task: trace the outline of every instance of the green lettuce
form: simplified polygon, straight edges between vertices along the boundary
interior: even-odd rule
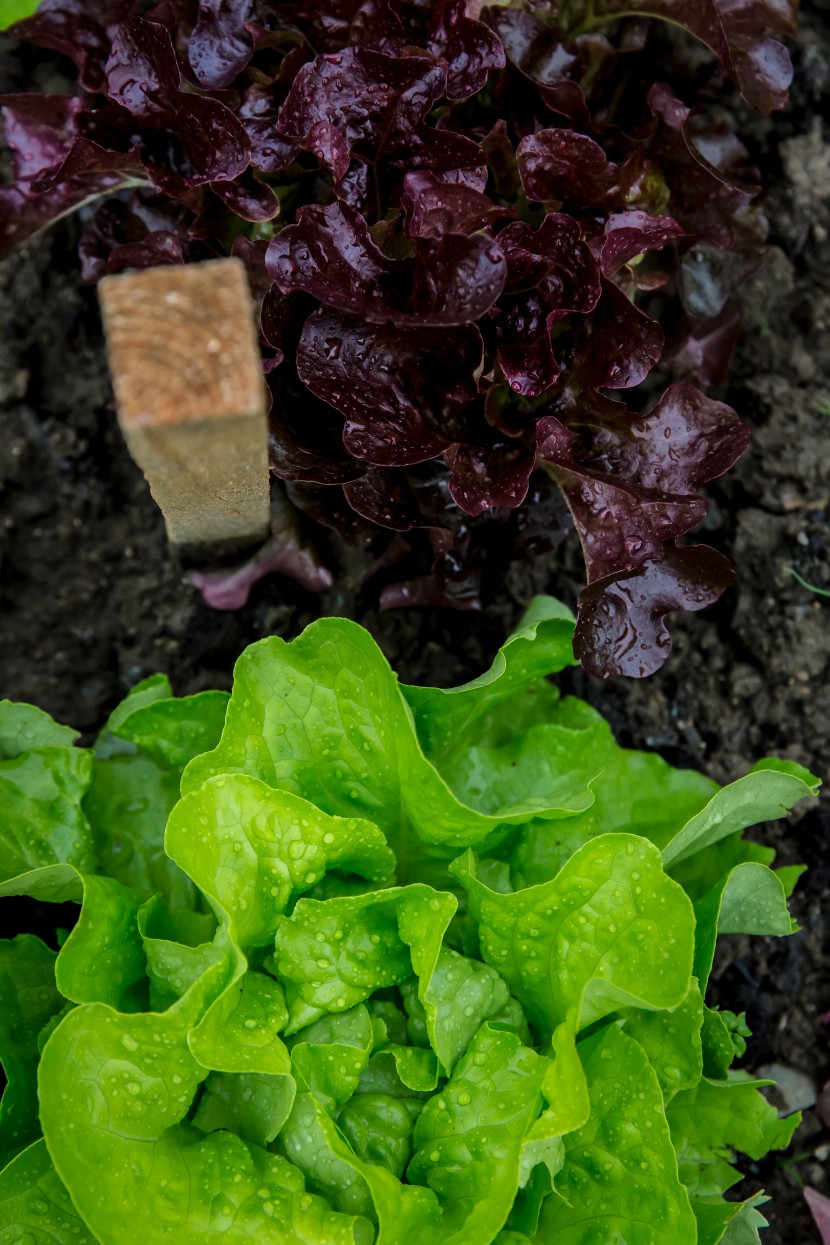
[[[572,663],[573,620],[559,603],[540,597],[484,675],[459,689],[402,687],[369,634],[345,619],[321,619],[290,644],[272,637],[251,646],[237,662],[233,692],[176,698],[163,675],[143,681],[114,712],[91,749],[35,707],[0,703],[1,893],[56,904],[54,925],[0,943],[0,1055],[7,1081],[0,1107],[0,1241],[5,1245],[60,1242],[298,1245],[582,1245],[707,1245],[759,1238],[762,1196],[733,1200],[739,1160],[787,1145],[798,1118],[779,1119],[757,1082],[734,1064],[747,1050],[745,1018],[706,1006],[706,989],[719,933],[790,934],[787,899],[800,871],[771,868],[772,852],[743,838],[744,830],[814,795],[818,781],[793,762],[766,760],[729,788],[619,745],[594,709],[560,693],[549,677]],[[79,909],[67,935],[66,901]]]

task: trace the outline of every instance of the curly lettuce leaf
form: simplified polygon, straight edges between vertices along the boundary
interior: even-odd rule
[[[193,909],[197,901],[196,889],[164,851],[164,830],[169,815],[179,798],[181,773],[188,760],[214,746],[221,735],[228,694],[210,691],[175,699],[166,675],[154,675],[139,684],[114,711],[96,743],[91,785],[84,802],[101,864],[109,875],[148,896],[159,890],[172,908]]]
[[[57,723],[41,709],[25,703],[0,700],[0,760],[9,760],[32,748],[70,746],[78,739],[78,733],[66,726]]]
[[[678,1176],[677,1161],[663,1112],[661,1088],[641,1046],[612,1025],[581,1042],[579,1049],[588,1082],[591,1106],[589,1121],[565,1139],[565,1162],[556,1182],[559,1195],[547,1199],[542,1210],[539,1239],[570,1245],[590,1245],[600,1229],[605,1240],[621,1239],[634,1245],[666,1245],[695,1240],[696,1226],[688,1195]]]
[[[752,1081],[746,1074],[736,1073],[731,1079],[719,1082],[702,1079],[694,1088],[677,1095],[667,1109],[667,1116],[677,1154],[681,1178],[695,1199],[717,1197],[733,1186],[741,1175],[730,1163],[736,1151],[757,1159],[774,1149],[782,1149],[787,1146],[801,1118],[799,1112],[781,1120],[775,1109],[760,1092],[760,1088],[772,1082]]]
[[[92,757],[88,752],[71,746],[53,745],[30,748],[0,762],[0,799],[4,812],[0,833],[2,860],[0,864],[0,883],[6,883],[18,876],[55,865],[73,865],[82,870],[94,870],[96,863],[92,832],[80,804],[89,784],[92,771]]]
[[[133,698],[129,712],[119,717],[116,723],[110,723],[110,730],[119,739],[129,742],[158,761],[180,772],[192,758],[214,747],[221,736],[229,695],[221,691],[205,691],[193,695],[177,698],[171,696],[158,698],[147,704],[137,704]]]
[[[324,1235],[339,1245],[368,1245],[372,1238],[368,1223],[338,1215],[305,1191],[300,1173],[283,1159],[223,1130],[206,1136],[182,1122],[206,1072],[189,1051],[188,1037],[214,999],[224,991],[230,963],[226,960],[211,967],[179,1002],[164,1013],[123,1016],[98,1003],[75,1009],[59,1025],[44,1048],[39,1077],[43,1129],[59,1174],[71,1187],[80,1213],[95,1234],[117,1245],[136,1240],[160,1242],[177,1233],[196,1243],[213,1241],[282,1243],[288,1235],[305,1245],[316,1245]],[[132,1213],[125,1217],[120,1208],[129,1204]]]
[[[295,1034],[291,1046],[291,1060],[296,1081],[308,1092],[312,1092],[329,1113],[333,1115],[348,1102],[359,1086],[361,1076],[366,1068],[377,1037],[369,1011],[364,1005],[360,1004],[342,1013],[328,1014]]]
[[[96,1241],[77,1212],[65,1187],[56,1173],[44,1141],[40,1140],[33,1143],[0,1171],[0,1222],[3,1226],[3,1243],[7,1245],[96,1245]]]
[[[11,940],[0,940],[0,1059],[6,1082],[0,1101],[0,1169],[40,1136],[37,1091],[38,1035],[44,1026],[62,1008],[63,1000],[55,985],[55,953],[34,935],[22,934]]]
[[[449,689],[405,685],[402,690],[414,716],[418,737],[426,755],[437,764],[475,734],[484,718],[489,718],[507,699],[524,692],[538,680],[574,664],[572,649],[574,619],[570,611],[554,598],[536,597],[526,612],[517,629],[500,648],[489,670],[466,684]]]
[[[442,1240],[457,1245],[486,1241],[504,1224],[519,1188],[523,1137],[541,1110],[545,1060],[521,1043],[516,1035],[484,1024],[479,1031],[445,1087],[423,1107],[416,1123],[413,1137],[414,1155],[407,1171],[410,1182],[425,1185],[436,1194],[442,1209]]]
[[[137,926],[144,951],[149,987],[150,1006],[154,1010],[163,1011],[187,992],[211,965],[222,958],[223,950],[215,941],[216,923],[212,917],[180,910],[171,913],[167,908],[161,895],[157,894],[143,904],[137,914]]]
[[[643,1049],[657,1077],[665,1102],[669,1103],[678,1092],[695,1088],[703,1073],[703,1049],[702,1028],[704,1021],[704,1005],[697,983],[693,982],[687,997],[677,1007],[664,1011],[650,1012],[639,1009],[623,1009],[619,1014],[624,1032],[638,1042]]]
[[[615,741],[608,725],[593,708],[568,696],[543,708],[547,720],[576,739],[582,736],[584,753],[592,748],[596,766],[603,768],[589,784],[595,800],[585,812],[552,825],[535,819],[521,828],[512,844],[510,863],[511,878],[517,889],[548,882],[576,850],[591,839],[605,833],[632,833],[645,837],[659,847],[672,840],[718,791],[716,783],[695,771],[674,769],[658,755],[622,748]]]
[[[783,818],[799,800],[816,795],[819,780],[797,763],[770,758],[758,763],[749,774],[717,792],[703,809],[688,822],[683,828],[663,849],[663,858],[667,867],[681,863],[690,856],[715,844],[737,832],[764,821]]]
[[[423,1007],[426,1032],[445,1072],[450,1073],[460,1057],[467,1049],[470,1041],[484,1021],[494,1017],[507,1007],[510,998],[507,984],[495,969],[460,954],[447,947],[442,947],[429,980],[418,992]]]
[[[632,14],[653,16],[680,26],[709,47],[719,59],[750,104],[765,114],[785,105],[788,89],[792,79],[792,66],[787,48],[771,35],[790,36],[794,33],[796,10],[794,5],[787,3],[774,7],[756,7],[748,0],[731,5],[719,5],[713,0],[699,0],[682,5],[673,0],[639,0],[632,6],[625,0],[605,0],[590,7],[589,25],[594,26]]]
[[[192,1121],[195,1127],[206,1133],[224,1131],[232,1133],[263,1148],[275,1140],[289,1116],[294,1102],[296,1087],[291,1077],[256,1073],[225,1074],[212,1072],[208,1075],[204,1088],[204,1092]]]
[[[146,1003],[146,962],[137,922],[142,897],[111,878],[85,874],[80,880],[83,891],[82,908],[77,922],[60,950],[55,969],[57,985],[64,997],[76,1003],[104,1002],[124,1011],[139,1011]]]
[[[422,996],[434,973],[444,933],[457,907],[454,896],[421,884],[350,898],[334,898],[324,902],[301,898],[291,915],[280,920],[275,939],[275,964],[286,989],[289,1017],[287,1032],[293,1033],[329,1012],[344,1010],[370,997],[375,991],[401,984],[415,972],[421,983],[418,991]],[[442,1047],[437,1034],[432,1041],[440,1059]]]
[[[503,782],[502,771],[517,762],[515,746],[510,744],[498,775],[485,776],[474,805],[457,798],[438,769],[426,759],[413,725],[411,713],[388,663],[366,631],[345,619],[316,622],[289,645],[274,636],[251,646],[237,664],[233,691],[220,746],[188,765],[183,777],[183,792],[191,792],[215,775],[247,773],[279,789],[288,790],[336,816],[360,817],[379,825],[397,856],[399,880],[408,881],[409,866],[425,853],[407,846],[410,836],[435,847],[445,856],[534,816],[557,818],[590,805],[590,765],[570,775],[560,766],[532,775],[538,764],[538,745],[527,739],[526,777],[515,796]],[[514,637],[513,644],[538,635],[543,644],[538,669],[559,670],[565,662],[562,616],[531,623],[525,636]],[[483,696],[491,699],[498,674],[483,686]],[[498,670],[506,659],[497,658]]]
[[[757,1208],[769,1200],[762,1192],[743,1202],[728,1202],[718,1199],[691,1198],[691,1202],[698,1226],[698,1245],[763,1245],[759,1231],[770,1225]]]
[[[661,665],[669,648],[665,614],[714,600],[733,579],[729,565],[714,550],[679,550],[672,538],[702,519],[705,501],[676,482],[733,463],[746,441],[697,416],[710,402],[684,381],[668,390],[670,434],[604,395],[642,382],[662,357],[664,330],[638,306],[637,292],[658,287],[665,324],[681,326],[668,363],[707,382],[720,370],[736,314],[728,299],[757,261],[763,242],[757,177],[735,133],[701,111],[726,74],[764,111],[784,103],[791,66],[780,38],[794,31],[794,1],[575,0],[567,6],[470,5],[454,0],[405,7],[389,2],[294,7],[284,29],[265,0],[207,0],[158,8],[124,0],[42,0],[5,0],[16,37],[73,59],[78,85],[69,95],[20,94],[3,101],[12,180],[1,188],[0,252],[8,252],[42,227],[85,208],[80,265],[90,281],[131,267],[198,261],[208,254],[242,253],[254,279],[273,401],[271,463],[307,516],[350,539],[358,528],[382,555],[408,561],[383,601],[470,605],[479,600],[485,554],[527,559],[561,538],[561,521],[551,522],[543,425],[552,421],[584,444],[580,462],[554,455],[554,475],[582,536],[590,585],[580,602],[579,651],[590,671],[641,675]],[[319,590],[332,576],[308,551],[275,551],[274,541],[234,581],[201,584],[207,596],[233,604],[270,565]],[[682,56],[667,62],[647,15],[679,26],[711,48],[723,68],[713,80]],[[632,54],[638,58],[630,127],[615,125],[618,97]],[[703,326],[688,317],[708,302]],[[663,473],[636,472],[637,458]],[[432,543],[432,578],[422,575]]]
[[[741,933],[785,936],[796,931],[798,927],[789,914],[787,903],[789,890],[781,878],[764,864],[750,861],[737,865],[695,905],[696,923],[694,972],[704,988],[708,981],[713,963],[718,933]]]
[[[467,893],[470,911],[478,927],[483,958],[503,975],[532,1020],[550,1034],[573,1007],[577,1009],[579,1027],[589,1025],[625,1003],[660,1009],[677,1006],[689,991],[694,943],[694,919],[691,905],[681,888],[664,874],[658,850],[645,840],[632,835],[603,835],[580,848],[551,882],[506,895],[491,890],[478,880],[472,852],[451,867]]]
[[[241,947],[250,948],[272,945],[280,915],[286,910],[290,899],[315,886],[329,868],[357,874],[377,884],[394,874],[395,858],[377,827],[363,818],[328,816],[312,803],[246,775],[217,776],[184,797],[176,806],[167,823],[165,842],[167,854],[190,877],[220,912],[233,917]]]
[[[126,886],[104,851],[94,872],[69,860],[38,862],[51,827],[36,820],[23,871],[0,884],[0,892],[81,903],[80,915],[57,955],[27,936],[0,946],[0,991],[7,999],[0,1049],[10,1080],[0,1112],[0,1141],[10,1157],[42,1132],[47,1145],[16,1154],[7,1201],[23,1245],[30,1199],[42,1202],[43,1228],[56,1238],[78,1218],[49,1219],[63,1187],[91,1237],[114,1245],[171,1240],[356,1245],[483,1245],[624,1238],[640,1245],[698,1239],[706,1245],[758,1240],[760,1199],[727,1203],[736,1151],[757,1159],[790,1137],[796,1120],[780,1121],[755,1082],[729,1069],[749,1036],[743,1017],[705,1007],[704,990],[719,932],[791,932],[787,902],[800,868],[770,869],[771,852],[741,839],[744,827],[814,791],[814,779],[793,763],[772,761],[726,789],[617,746],[599,715],[546,682],[547,672],[564,664],[573,623],[556,604],[540,600],[482,678],[454,692],[402,690],[365,632],[335,619],[307,631],[317,646],[255,645],[261,696],[238,684],[224,728],[225,699],[174,699],[162,675],[146,681],[113,713],[91,759],[48,719],[23,708],[28,745],[0,765],[70,756],[175,777],[194,747],[215,745],[188,766],[190,782],[165,823],[156,812],[146,823],[157,875],[177,885],[148,893],[145,854],[142,885]],[[575,774],[572,802],[511,824],[458,801],[446,779],[492,753],[487,791],[505,790],[498,816],[512,811],[506,758],[515,758],[513,789],[546,792]],[[521,766],[545,731],[558,743],[535,773]],[[415,779],[424,778],[436,802],[417,807]],[[356,780],[364,744],[379,768]],[[84,783],[77,782],[72,808],[83,818]],[[478,850],[456,855],[471,832]]]

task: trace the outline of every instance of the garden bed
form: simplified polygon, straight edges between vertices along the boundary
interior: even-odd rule
[[[95,292],[78,284],[74,226],[69,222],[39,237],[0,268],[0,318],[7,347],[0,359],[4,435],[0,444],[0,693],[34,703],[91,735],[135,681],[164,669],[179,694],[229,685],[233,661],[247,643],[267,633],[292,637],[317,615],[346,613],[367,625],[406,682],[456,683],[481,672],[533,593],[544,589],[574,605],[582,574],[574,549],[511,573],[487,614],[403,610],[378,614],[371,591],[341,585],[318,598],[278,575],[257,584],[247,607],[235,613],[216,613],[202,603],[166,542],[161,516],[124,447],[113,413]],[[830,501],[830,147],[822,137],[821,116],[830,95],[830,38],[818,6],[803,16],[791,110],[765,121],[747,113],[740,119],[770,190],[771,252],[743,295],[746,328],[726,397],[754,427],[753,445],[734,471],[707,490],[711,505],[704,538],[736,561],[740,585],[703,614],[673,621],[674,651],[659,676],[643,681],[597,682],[578,672],[569,676],[570,688],[602,709],[625,745],[656,749],[675,765],[700,767],[721,783],[736,778],[759,756],[775,752],[830,777],[830,603],[812,594],[787,572],[792,566],[810,583],[830,588],[827,512]],[[792,904],[803,931],[784,941],[753,939],[713,986],[732,1010],[746,1009],[753,1032],[752,1068],[778,1063],[806,1074],[819,1091],[830,1074],[825,1015],[830,1007],[825,968],[830,948],[823,912],[830,906],[830,813],[812,808],[793,826],[763,831],[786,863],[802,860],[810,867]],[[767,1245],[817,1239],[797,1186],[800,1179],[830,1193],[824,1160],[830,1147],[830,1100],[808,1112],[787,1157],[773,1156],[751,1174],[773,1194]]]

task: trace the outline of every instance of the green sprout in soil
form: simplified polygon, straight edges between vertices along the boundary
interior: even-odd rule
[[[786,567],[785,570],[789,574],[803,587],[815,595],[830,598],[830,589],[821,588],[806,581],[794,567]]]

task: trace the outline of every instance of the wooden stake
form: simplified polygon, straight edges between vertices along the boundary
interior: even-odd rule
[[[269,484],[265,392],[251,298],[244,266],[238,259],[230,258],[183,266],[158,267],[107,277],[99,288],[120,425],[132,455],[143,471],[164,516],[170,541],[192,553],[206,553],[209,546],[226,550],[265,538],[269,528]]]

